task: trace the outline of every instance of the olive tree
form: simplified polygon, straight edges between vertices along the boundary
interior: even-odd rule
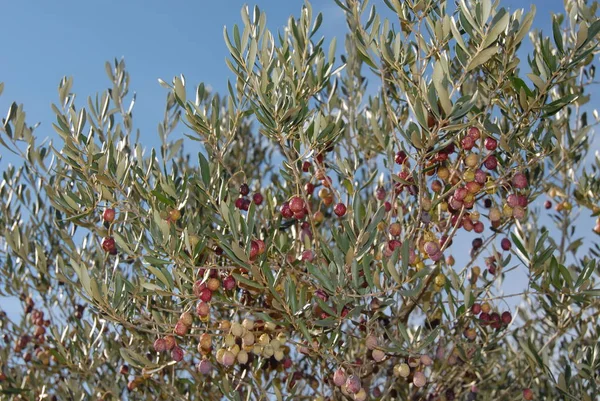
[[[535,10],[510,12],[490,0],[383,0],[386,18],[365,0],[335,0],[345,15],[348,30],[342,44],[318,34],[328,17],[314,14],[309,2],[276,33],[266,29],[266,12],[243,8],[241,25],[223,31],[231,77],[225,94],[215,94],[202,83],[192,89],[182,75],[161,83],[167,95],[164,117],[158,125],[161,148],[147,149],[143,140],[154,133],[137,131],[125,61],[107,62],[108,90],[83,100],[72,93],[72,77],[60,81],[53,126],[59,138],[41,140],[26,120],[24,107],[13,103],[0,128],[0,145],[19,163],[3,166],[0,194],[0,295],[20,298],[23,314],[0,314],[0,394],[24,399],[327,400],[436,400],[593,399],[600,391],[600,291],[597,260],[600,253],[596,234],[582,230],[580,222],[600,213],[600,158],[591,161],[593,127],[600,121],[590,105],[600,27],[596,1],[567,1],[564,15],[554,15],[549,38],[532,27]],[[186,135],[173,141],[173,132]]]

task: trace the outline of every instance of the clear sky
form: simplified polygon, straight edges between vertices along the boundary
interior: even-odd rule
[[[104,67],[104,61],[124,57],[131,76],[130,88],[138,94],[134,114],[135,126],[141,129],[144,140],[150,147],[159,145],[156,127],[162,116],[166,91],[156,82],[159,77],[170,83],[174,75],[184,74],[190,89],[203,82],[221,92],[225,91],[227,79],[231,74],[225,63],[227,52],[223,39],[223,27],[241,23],[240,10],[245,2],[238,0],[176,0],[166,1],[152,0],[58,1],[36,0],[2,1],[2,21],[0,25],[0,80],[5,83],[4,93],[0,98],[0,115],[5,115],[11,102],[24,103],[29,123],[42,122],[36,133],[39,137],[56,136],[50,124],[55,121],[49,105],[58,100],[57,89],[60,79],[65,75],[74,77],[73,91],[78,94],[79,106],[89,96],[106,89],[108,83]],[[299,14],[303,0],[254,0],[249,6],[257,5],[267,13],[269,28],[274,31],[284,26],[289,16]],[[563,0],[500,0],[500,5],[513,11],[519,8],[529,9],[531,4],[536,4],[538,10],[534,26],[550,34],[551,13],[563,11]],[[314,13],[324,12],[324,22],[320,32],[327,37],[336,36],[341,39],[345,32],[344,16],[332,0],[313,0]],[[371,0],[381,12],[387,9],[382,0]],[[186,128],[181,124],[173,137],[181,137]],[[0,160],[0,171],[5,169],[9,159]],[[11,306],[5,303],[2,307],[10,312]],[[188,141],[188,145],[197,146],[194,142]],[[344,42],[338,39],[338,48]]]
[[[54,120],[49,104],[58,100],[57,88],[62,75],[74,76],[74,91],[82,102],[87,96],[105,89],[107,82],[104,66],[106,60],[124,57],[131,75],[131,87],[138,95],[134,112],[134,120],[146,138],[154,140],[157,136],[156,127],[162,116],[165,90],[157,84],[157,77],[169,82],[174,75],[184,74],[190,88],[203,81],[219,91],[224,91],[230,73],[224,61],[228,52],[223,41],[223,27],[241,23],[240,10],[244,4],[257,5],[267,13],[269,29],[276,30],[285,25],[289,14],[298,15],[303,0],[257,0],[250,2],[235,0],[206,1],[182,0],[163,1],[155,0],[55,1],[31,0],[2,2],[3,21],[0,25],[2,44],[0,51],[0,81],[5,81],[5,93],[0,99],[0,114],[4,114],[11,102],[24,103],[29,122],[42,122],[37,134],[43,136],[54,135],[51,124]],[[512,10],[529,7],[533,1],[538,9],[535,25],[550,33],[550,13],[563,10],[562,0],[500,0],[501,5]],[[314,0],[313,4],[314,12],[324,12],[323,35],[341,37],[345,31],[344,16],[332,0]],[[388,10],[382,0],[372,0],[380,11]]]

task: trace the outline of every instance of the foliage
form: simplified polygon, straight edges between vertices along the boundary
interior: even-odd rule
[[[54,127],[61,140],[40,142],[26,121],[24,108],[13,103],[0,129],[0,145],[23,160],[20,166],[4,166],[0,191],[0,295],[20,297],[24,310],[21,321],[1,314],[0,393],[26,399],[297,399],[480,399],[511,400],[519,398],[590,400],[599,393],[600,345],[597,237],[577,229],[578,215],[600,214],[598,161],[586,163],[598,114],[589,115],[589,86],[595,82],[593,59],[598,52],[597,2],[567,1],[565,14],[553,16],[551,38],[531,29],[535,10],[510,12],[489,0],[431,1],[384,0],[390,21],[364,0],[335,0],[345,13],[348,29],[340,61],[335,39],[318,38],[318,29],[327,17],[314,16],[308,1],[282,31],[273,34],[266,27],[266,13],[242,9],[243,26],[224,30],[232,77],[226,95],[216,95],[200,83],[192,97],[183,75],[161,84],[168,89],[164,119],[158,126],[162,147],[146,150],[134,123],[128,73],[122,60],[106,64],[109,89],[80,103],[71,90],[72,78],[61,80]],[[507,288],[519,271],[528,281],[517,292]],[[554,212],[536,206],[545,193],[557,204]],[[533,45],[526,64],[518,58],[528,35]],[[510,297],[523,297],[521,307],[508,312]],[[186,140],[170,137],[185,124]]]

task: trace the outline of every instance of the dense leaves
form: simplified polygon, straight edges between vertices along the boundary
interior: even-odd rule
[[[600,219],[592,233],[576,228],[581,219],[600,214],[598,158],[590,164],[588,156],[598,116],[589,106],[600,27],[596,3],[567,2],[565,14],[553,16],[551,38],[531,29],[535,10],[511,12],[486,0],[449,2],[384,0],[383,11],[357,0],[335,0],[345,13],[348,29],[341,51],[335,39],[318,37],[327,16],[313,15],[309,2],[276,34],[267,29],[264,11],[242,9],[242,24],[223,31],[232,78],[226,94],[217,95],[199,83],[194,93],[182,75],[160,83],[167,91],[164,119],[158,125],[160,149],[147,149],[132,120],[134,103],[124,60],[105,64],[110,89],[81,101],[71,92],[72,78],[60,81],[53,125],[59,139],[42,141],[27,122],[23,105],[12,104],[0,128],[0,144],[21,162],[4,166],[0,194],[0,295],[20,298],[23,315],[0,315],[0,394],[28,399],[355,399],[591,399],[599,393],[600,351],[598,259]],[[524,51],[527,38],[533,45],[529,55]],[[186,138],[171,139],[179,131]]]

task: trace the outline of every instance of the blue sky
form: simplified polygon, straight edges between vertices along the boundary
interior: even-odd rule
[[[124,57],[132,78],[131,87],[138,95],[133,118],[146,139],[157,140],[156,128],[163,111],[165,90],[158,85],[157,78],[170,82],[173,76],[183,73],[191,88],[203,81],[219,91],[225,91],[227,78],[231,75],[224,61],[227,55],[222,33],[224,26],[232,27],[234,23],[241,24],[240,11],[245,2],[238,0],[207,1],[111,0],[99,2],[66,1],[54,2],[35,0],[26,2],[16,1],[3,3],[3,21],[0,25],[0,34],[3,39],[0,54],[0,81],[5,81],[5,93],[0,99],[0,114],[4,114],[11,102],[24,103],[30,123],[41,121],[38,136],[54,135],[51,124],[54,120],[49,104],[57,100],[57,88],[62,75],[74,76],[74,91],[82,102],[87,96],[104,89],[107,83],[104,67],[105,60]],[[289,14],[298,15],[303,0],[257,0],[249,6],[256,4],[267,13],[269,29],[276,30],[285,25]],[[325,14],[321,33],[328,37],[335,35],[341,38],[345,30],[344,16],[332,0],[317,0],[312,2],[315,13],[321,11]],[[550,13],[562,10],[562,0],[536,0],[538,10],[535,25],[549,32]],[[501,0],[501,5],[514,10],[521,7],[529,9],[530,1]],[[381,12],[387,9],[382,0],[372,0]],[[344,42],[338,40],[338,48]]]
[[[3,40],[0,50],[0,81],[5,82],[5,91],[0,100],[0,115],[5,115],[11,102],[24,103],[29,123],[42,122],[36,133],[39,137],[56,136],[50,124],[55,121],[49,105],[58,100],[57,89],[60,79],[65,75],[74,77],[73,91],[78,94],[78,105],[88,97],[105,89],[108,83],[104,68],[104,61],[124,57],[131,76],[130,88],[138,94],[133,118],[148,146],[159,146],[156,127],[163,114],[165,91],[157,82],[158,77],[170,82],[174,75],[184,74],[190,89],[203,82],[221,92],[225,91],[227,79],[231,74],[226,65],[227,50],[223,40],[223,27],[241,23],[240,10],[245,2],[238,0],[204,1],[110,0],[99,2],[67,0],[63,1],[3,1],[2,8],[3,18],[0,27],[0,36]],[[538,9],[534,26],[550,34],[551,13],[563,11],[563,0],[500,0],[501,5],[513,11],[519,8],[529,9],[535,3]],[[284,26],[289,15],[298,15],[303,0],[257,0],[249,6],[257,5],[267,13],[269,28],[274,31]],[[332,0],[313,0],[314,13],[324,12],[324,23],[320,32],[327,37],[336,36],[341,40],[345,31],[344,16]],[[381,12],[387,9],[382,0],[372,0]],[[186,128],[181,125],[173,136],[182,137]],[[0,171],[5,169],[9,159],[5,158],[0,163]],[[10,310],[10,306],[5,304],[3,308]],[[344,41],[338,40],[338,48]]]

